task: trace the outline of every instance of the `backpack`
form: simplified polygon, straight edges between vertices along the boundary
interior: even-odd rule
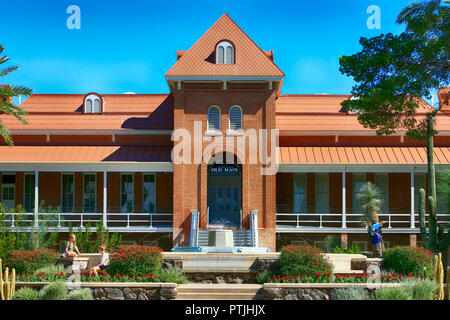
[[[375,232],[372,230],[372,226],[374,225],[370,225],[368,229],[368,234],[370,238],[373,238],[375,236]]]

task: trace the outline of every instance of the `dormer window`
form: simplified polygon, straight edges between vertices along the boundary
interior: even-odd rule
[[[100,97],[96,94],[89,94],[85,97],[84,104],[84,113],[88,114],[91,113],[101,113],[102,111],[102,101]]]
[[[216,52],[216,64],[234,64],[234,48],[232,44],[230,42],[226,41],[222,41],[217,45]]]

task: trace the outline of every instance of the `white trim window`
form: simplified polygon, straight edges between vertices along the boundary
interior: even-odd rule
[[[232,44],[230,42],[226,41],[222,41],[217,45],[216,50],[216,64],[234,64],[234,48]]]
[[[156,178],[155,174],[144,174],[143,177],[143,212],[148,213],[155,213],[156,211]]]
[[[242,130],[242,111],[241,107],[236,105],[231,107],[229,113],[229,131],[234,132],[241,132]]]
[[[208,108],[207,117],[207,130],[210,132],[217,132],[221,130],[221,125],[220,127],[221,121],[221,111],[219,107],[217,106],[212,106]]]
[[[419,212],[420,192],[420,188],[425,190],[425,195],[427,195],[426,180],[426,174],[421,173],[417,173],[415,174],[414,175],[414,203],[414,208],[415,214],[418,214]]]
[[[24,176],[24,208],[26,212],[30,213],[34,212],[35,198],[35,174],[33,173],[25,173]]]
[[[95,213],[96,211],[96,174],[94,173],[85,173],[83,176],[83,213]]]
[[[444,214],[449,212],[450,187],[450,185],[448,179],[448,174],[446,173],[445,173],[440,172],[436,173],[436,185],[437,183],[436,194],[437,198],[436,205],[436,213],[439,214]]]
[[[101,104],[100,97],[94,94],[90,94],[85,98],[84,107],[84,112],[87,113],[101,113]]]
[[[329,213],[329,177],[328,173],[316,173],[315,176],[315,213]]]
[[[7,174],[2,174],[1,181],[2,179],[1,188],[1,197],[0,201],[4,207],[8,210],[16,208],[15,207],[15,192],[16,176],[15,174],[5,173]]]
[[[121,174],[121,189],[120,212],[123,213],[133,213],[134,196],[133,175],[134,174]]]
[[[375,184],[379,189],[381,193],[382,202],[382,206],[381,209],[383,214],[388,214],[389,212],[389,177],[388,173],[376,173],[375,176]]]
[[[353,203],[353,213],[362,213],[360,201],[359,202],[356,196],[359,191],[361,188],[366,182],[366,174],[364,173],[354,173],[352,179],[353,187],[352,189],[353,193],[352,197]]]
[[[66,174],[62,174],[61,195],[62,199],[61,204],[61,212],[66,213],[73,213],[74,211],[74,174],[72,173],[64,173]]]
[[[295,173],[294,176],[294,202],[294,213],[306,213],[307,211],[307,180],[306,173]]]

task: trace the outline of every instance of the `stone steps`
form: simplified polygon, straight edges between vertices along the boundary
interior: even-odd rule
[[[254,300],[258,299],[259,300],[265,298],[259,293],[263,290],[261,285],[245,284],[233,285],[235,284],[186,284],[178,286],[177,293],[176,300]]]
[[[233,236],[234,246],[239,247],[250,247],[251,245],[251,234],[250,230],[232,230],[233,232]],[[199,230],[198,235],[198,246],[208,246],[208,230]]]

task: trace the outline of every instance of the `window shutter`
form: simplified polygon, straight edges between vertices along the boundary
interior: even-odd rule
[[[85,108],[85,113],[92,113],[92,100],[90,99],[86,99]]]
[[[220,109],[217,107],[211,107],[208,111],[208,122],[207,126],[208,131],[220,131]]]
[[[233,63],[234,58],[233,49],[231,46],[227,46],[226,49],[226,56],[225,63],[228,64],[233,64],[234,62]]]
[[[223,64],[224,62],[224,48],[223,46],[219,46],[217,52],[218,52],[217,63],[219,64]]]
[[[233,107],[230,109],[229,116],[229,124],[230,122],[229,129],[231,131],[238,131],[242,130],[242,112],[240,108],[238,107]]]
[[[101,112],[100,108],[101,109],[100,107],[101,103],[100,105],[100,101],[99,99],[95,99],[94,101],[94,105],[93,112],[95,113],[99,113]]]

